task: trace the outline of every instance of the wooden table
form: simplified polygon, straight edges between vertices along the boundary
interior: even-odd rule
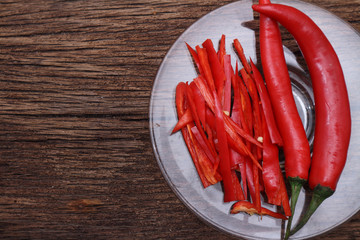
[[[153,82],[163,57],[180,34],[199,18],[213,10],[233,1],[156,0],[116,1],[101,0],[79,1],[44,0],[26,1],[9,0],[0,2],[0,238],[5,239],[229,239],[232,238],[204,224],[180,202],[165,181],[154,157],[149,132],[149,101]],[[360,0],[305,0],[330,11],[349,22],[355,29],[360,30]],[[349,221],[326,235],[325,239],[360,239],[360,214],[358,213]]]

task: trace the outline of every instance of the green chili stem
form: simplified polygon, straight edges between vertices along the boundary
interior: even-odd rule
[[[305,181],[304,179],[296,178],[289,177],[288,179],[291,187],[291,211],[292,213],[288,220],[286,231],[284,239],[286,240],[289,238],[290,234],[291,227],[293,218],[294,217],[295,209],[299,194],[301,190],[303,185],[304,185]]]

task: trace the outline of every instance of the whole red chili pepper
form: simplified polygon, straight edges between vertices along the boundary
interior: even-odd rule
[[[342,69],[336,53],[331,44],[319,27],[306,15],[300,11],[292,7],[276,4],[269,4],[265,5],[254,5],[253,9],[277,21],[285,27],[293,36],[299,45],[308,67],[313,86],[315,105],[315,129],[313,153],[310,172],[309,185],[313,190],[313,195],[308,210],[295,228],[289,234],[293,234],[301,228],[308,220],[322,202],[333,194],[336,188],[337,183],[345,164],[346,160],[351,131],[351,121],[350,106],[346,86]]]
[[[285,158],[285,169],[286,175],[291,187],[291,206],[292,216],[294,215],[295,207],[300,191],[307,180],[311,161],[310,152],[310,148],[306,134],[300,117],[298,113],[295,101],[292,92],[291,83],[284,55],[280,31],[276,21],[260,13],[260,48],[261,58],[265,79],[273,108],[276,120],[283,142],[283,146]],[[289,232],[291,226],[292,218],[290,216],[287,227],[287,232]],[[259,0],[260,5],[265,4],[269,4],[270,0]]]

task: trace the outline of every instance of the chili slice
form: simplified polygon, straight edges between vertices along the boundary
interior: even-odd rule
[[[256,207],[251,203],[247,201],[238,201],[232,205],[230,212],[232,214],[236,214],[240,212],[245,212],[249,214],[250,215],[256,214],[261,215],[268,215],[272,217],[284,220],[287,220],[287,217],[279,213],[275,212],[263,207],[261,207],[260,211],[256,209]]]
[[[251,68],[253,73],[254,79],[260,98],[263,112],[264,112],[264,116],[266,120],[271,140],[272,143],[282,147],[283,143],[283,142],[276,123],[268,91],[264,83],[264,81],[258,69],[251,59],[250,60]]]

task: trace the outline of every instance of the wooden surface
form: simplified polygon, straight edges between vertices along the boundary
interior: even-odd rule
[[[0,239],[233,239],[204,224],[180,202],[164,180],[154,157],[149,132],[149,122],[148,111],[152,85],[163,57],[180,34],[200,17],[232,1],[157,0],[117,1],[100,0],[94,1],[25,1],[12,0],[0,2]],[[360,32],[360,0],[305,0],[330,11],[347,21]],[[325,235],[325,239],[360,239],[360,216],[358,212],[351,220]]]

